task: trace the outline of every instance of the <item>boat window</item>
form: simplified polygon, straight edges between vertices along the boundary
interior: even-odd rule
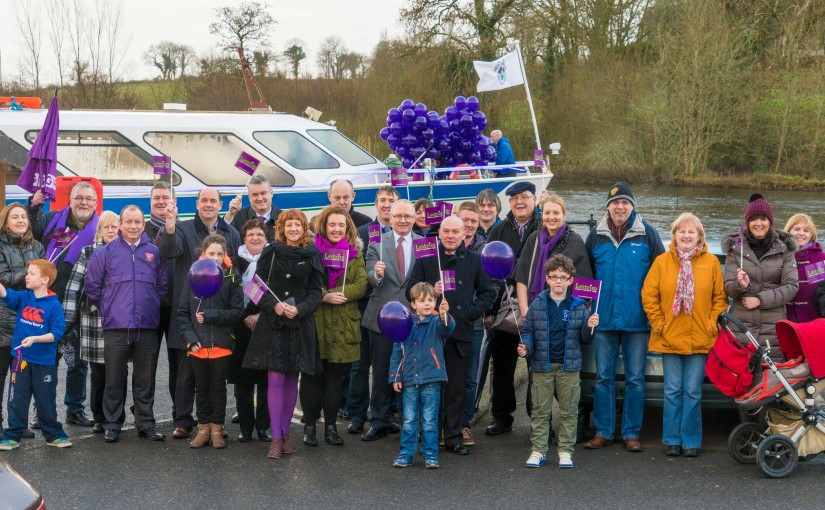
[[[81,176],[94,176],[104,184],[121,185],[152,185],[155,181],[152,156],[133,142],[118,132],[112,131],[92,131],[62,130],[58,133],[57,156],[58,162],[74,173]],[[26,132],[26,137],[30,144],[34,142],[40,130],[31,130]],[[180,184],[180,177],[174,173],[173,184]]]
[[[253,133],[254,138],[265,146],[279,157],[294,167],[302,170],[323,169],[334,169],[340,166],[339,162],[300,134],[293,131],[258,132]]]
[[[6,176],[6,186],[15,185],[22,172],[28,159],[27,150],[0,131],[0,166],[5,166]]]
[[[235,166],[243,151],[261,161],[255,173],[265,175],[274,187],[291,187],[295,181],[293,176],[268,159],[235,135],[230,133],[155,132],[146,132],[143,139],[161,153],[172,157],[172,161],[208,186],[244,186],[249,179],[249,175]]]
[[[307,133],[347,163],[354,166],[376,163],[376,159],[358,145],[335,129],[315,129],[313,130],[307,130]]]

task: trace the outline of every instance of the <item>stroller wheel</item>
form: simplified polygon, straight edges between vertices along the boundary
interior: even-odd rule
[[[730,434],[728,441],[728,450],[731,456],[738,462],[744,464],[752,464],[756,462],[756,454],[759,444],[766,436],[766,427],[753,422],[740,423]]]
[[[756,462],[759,467],[767,477],[774,478],[781,478],[790,474],[796,467],[798,460],[798,456],[796,447],[792,440],[786,436],[779,434],[775,434],[766,437],[759,445],[756,455]]]

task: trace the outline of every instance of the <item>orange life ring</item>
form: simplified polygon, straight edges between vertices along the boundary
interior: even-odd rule
[[[477,171],[467,164],[461,164],[456,166],[459,168],[470,168],[469,175],[471,179],[480,179],[480,176]],[[448,178],[448,180],[458,180],[458,174],[461,173],[468,172],[463,170],[461,171],[456,171],[452,172]]]

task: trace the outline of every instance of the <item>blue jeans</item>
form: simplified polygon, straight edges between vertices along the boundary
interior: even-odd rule
[[[462,417],[462,427],[469,428],[475,411],[476,399],[476,393],[478,385],[478,371],[479,359],[482,343],[484,336],[484,330],[474,330],[471,337],[472,347],[468,362],[468,374],[464,397],[464,409]]]
[[[41,365],[27,362],[27,366],[17,374],[15,382],[10,385],[8,401],[8,426],[4,434],[6,439],[19,441],[22,431],[28,427],[28,410],[33,396],[38,420],[43,434],[47,442],[67,437],[61,423],[57,420],[56,399],[57,377],[57,365]]]
[[[663,444],[669,446],[681,446],[686,449],[695,448],[700,448],[702,443],[702,421],[701,408],[702,386],[704,378],[707,355],[703,354],[684,355],[668,354],[662,354],[664,375]]]
[[[77,358],[74,367],[68,368],[66,375],[66,386],[64,400],[67,415],[80,410],[84,410],[86,397],[86,385],[89,367],[87,361]]]
[[[421,385],[404,386],[402,396],[403,420],[400,442],[400,452],[399,456],[411,460],[417,451],[417,446],[419,419],[422,423],[422,455],[425,460],[437,460],[438,454],[438,416],[440,403],[441,383],[434,382]]]
[[[639,438],[643,418],[644,402],[646,357],[648,350],[649,332],[606,331],[595,333],[594,346],[597,376],[594,395],[595,399],[593,418],[597,433],[609,439],[614,439],[616,415],[616,390],[615,377],[619,346],[621,347],[625,373],[625,392],[622,416],[622,439]]]

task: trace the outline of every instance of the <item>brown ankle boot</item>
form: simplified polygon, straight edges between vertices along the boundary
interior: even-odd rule
[[[292,454],[296,451],[294,447],[290,444],[288,435],[284,435],[282,439],[282,453],[285,454]]]
[[[213,448],[218,449],[226,448],[226,442],[224,438],[224,424],[211,424],[211,428],[210,435],[211,443]]]
[[[210,430],[210,424],[198,424],[196,437],[190,442],[189,446],[192,448],[200,448],[204,446],[209,442]]]
[[[277,459],[281,457],[283,446],[283,442],[280,438],[278,439],[273,439],[270,445],[267,457],[271,459]]]

